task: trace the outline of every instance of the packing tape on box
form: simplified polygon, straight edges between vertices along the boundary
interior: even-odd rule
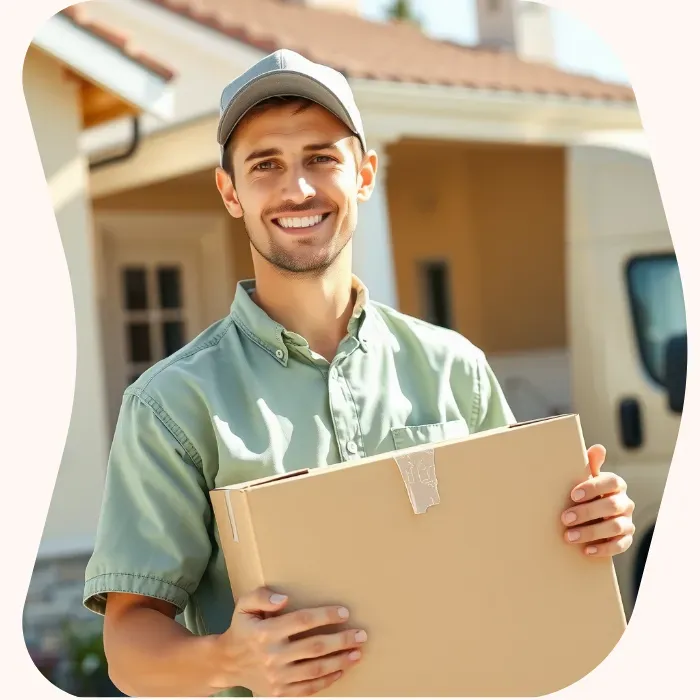
[[[411,504],[415,514],[424,514],[428,508],[440,504],[440,499],[435,464],[435,454],[433,449],[429,449],[400,456],[393,458],[398,466],[408,493]]]

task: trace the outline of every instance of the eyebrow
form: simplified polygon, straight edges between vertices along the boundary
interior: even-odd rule
[[[247,163],[254,160],[278,156],[282,156],[282,151],[276,148],[268,148],[270,149],[257,150],[248,155],[244,162]],[[309,144],[305,146],[303,150],[306,152],[328,150],[338,150],[337,144],[334,142],[325,142],[323,143]]]
[[[246,163],[255,160],[262,158],[266,158],[281,155],[281,150],[274,148],[267,149],[255,151],[248,155],[245,161]]]

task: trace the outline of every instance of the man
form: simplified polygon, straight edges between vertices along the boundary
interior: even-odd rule
[[[515,421],[483,353],[456,333],[430,325],[369,301],[368,290],[351,273],[351,246],[360,204],[370,198],[379,165],[376,153],[367,149],[361,120],[349,86],[341,74],[284,50],[264,59],[223,90],[218,138],[223,158],[215,180],[227,212],[246,223],[256,280],[239,284],[229,315],[169,358],[156,364],[125,392],[109,462],[105,497],[95,551],[86,575],[85,598],[87,607],[105,615],[104,640],[112,679],[127,695],[204,696],[213,694],[310,695],[319,692],[360,662],[368,635],[361,629],[322,635],[317,628],[352,619],[352,612],[338,605],[286,614],[284,591],[257,590],[233,602],[208,496],[209,489],[297,468],[326,465],[506,425]],[[588,451],[592,477],[572,491],[572,506],[562,515],[564,536],[586,556],[607,558],[630,547],[633,505],[620,478],[598,473],[606,452],[598,445]],[[186,628],[173,619],[183,611]]]

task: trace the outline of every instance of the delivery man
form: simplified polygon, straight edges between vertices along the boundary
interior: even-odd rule
[[[239,284],[228,315],[170,357],[150,368],[125,392],[112,447],[96,547],[86,573],[85,605],[105,616],[104,639],[111,678],[124,693],[138,696],[311,695],[329,686],[361,660],[367,634],[361,629],[321,635],[320,626],[352,620],[352,613],[339,604],[285,614],[284,591],[255,590],[234,605],[208,495],[210,489],[309,466],[327,465],[393,450],[392,430],[410,427],[415,445],[508,425],[515,421],[483,353],[454,331],[439,328],[370,301],[368,291],[351,272],[351,252],[359,205],[370,198],[380,162],[366,144],[360,115],[345,77],[289,51],[278,51],[259,62],[223,90],[218,135],[222,166],[216,170],[216,184],[229,215],[244,220],[254,264],[255,280]],[[588,451],[592,477],[571,491],[571,505],[562,516],[562,535],[587,557],[611,557],[631,545],[633,505],[619,476],[598,473],[606,452],[597,445]],[[581,613],[580,601],[572,600],[572,625]],[[174,619],[184,611],[185,627]]]

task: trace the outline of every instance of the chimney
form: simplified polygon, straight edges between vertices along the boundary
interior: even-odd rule
[[[517,35],[518,52],[523,59],[528,60],[553,64],[556,63],[554,37],[550,7],[542,3],[521,0],[518,4]]]
[[[285,0],[290,4],[295,4],[315,8],[344,12],[356,15],[360,15],[360,0]]]
[[[550,63],[555,63],[554,42],[550,11],[549,7],[541,3],[524,0],[475,0],[476,6],[479,44],[484,47],[513,52],[525,60]]]

